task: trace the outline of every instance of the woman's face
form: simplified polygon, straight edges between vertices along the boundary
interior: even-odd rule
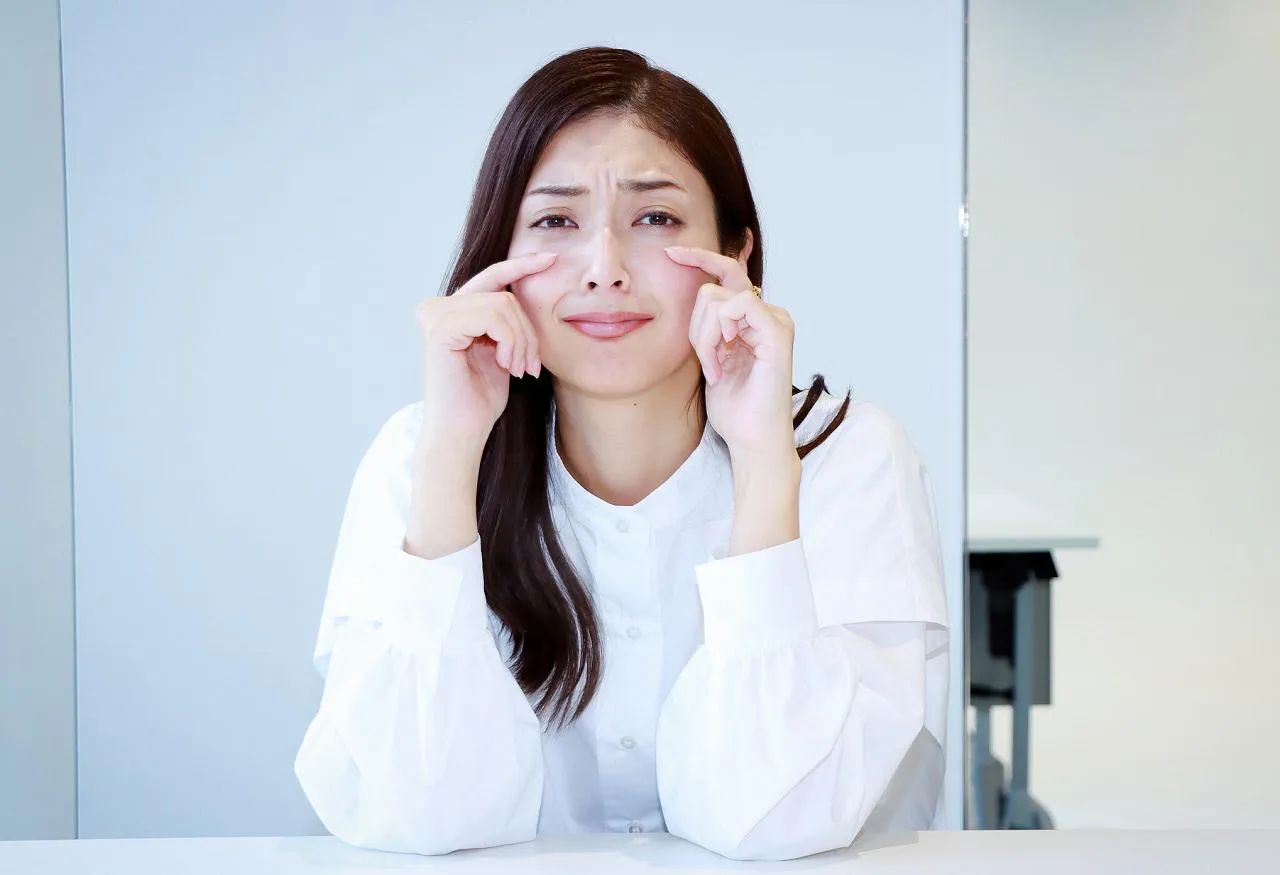
[[[512,288],[531,320],[539,337],[542,363],[563,385],[589,395],[614,398],[633,396],[668,381],[685,384],[685,392],[698,380],[698,364],[687,335],[698,288],[712,278],[699,270],[677,264],[665,255],[665,247],[679,245],[719,250],[713,196],[701,174],[656,136],[619,117],[597,116],[566,125],[550,142],[533,171],[519,211],[508,257],[543,251],[558,253],[552,267],[517,282]],[[635,319],[611,326],[606,321],[632,315]]]

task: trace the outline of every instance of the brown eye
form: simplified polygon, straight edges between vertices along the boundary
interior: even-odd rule
[[[655,227],[673,227],[681,224],[680,220],[668,213],[659,211],[655,211],[646,214],[641,217],[642,220],[652,218],[663,220],[659,222],[651,222],[643,223]]]
[[[554,214],[542,218],[529,227],[534,228],[543,228],[551,230],[555,230],[567,227],[563,224],[547,225],[543,224],[550,221],[569,222],[568,217],[558,214]]]

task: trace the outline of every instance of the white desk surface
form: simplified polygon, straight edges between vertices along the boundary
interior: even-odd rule
[[[968,551],[972,553],[1007,553],[1040,552],[1067,549],[1097,549],[1100,543],[1098,538],[1089,536],[1047,535],[1018,535],[1014,536],[994,535],[982,535],[967,538],[965,543]]]
[[[523,844],[435,857],[381,853],[353,848],[330,837],[161,839],[0,842],[0,874],[79,875],[293,875],[297,873],[381,873],[399,871],[443,871],[478,875],[519,875],[524,872],[563,875],[604,875],[708,873],[748,870],[856,874],[904,873],[1008,875],[1131,875],[1136,872],[1182,873],[1275,873],[1280,855],[1280,831],[1223,831],[1017,831],[900,833],[870,837],[845,850],[782,863],[745,863],[730,861],[666,834],[581,836],[546,838]]]

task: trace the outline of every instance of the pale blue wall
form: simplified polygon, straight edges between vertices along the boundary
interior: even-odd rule
[[[321,689],[309,661],[336,531],[355,464],[384,418],[419,392],[413,306],[439,286],[490,127],[517,85],[542,62],[565,49],[600,41],[633,47],[694,81],[720,103],[741,141],[767,234],[769,298],[791,310],[798,324],[798,380],[816,370],[887,408],[907,425],[932,470],[945,538],[956,626],[956,703],[950,743],[953,820],[959,823],[962,752],[962,250],[956,216],[962,199],[963,3],[685,4],[679,11],[592,3],[461,5],[237,2],[68,2],[64,6],[75,447],[81,835],[86,836],[299,833],[319,828],[292,776],[292,759]]]

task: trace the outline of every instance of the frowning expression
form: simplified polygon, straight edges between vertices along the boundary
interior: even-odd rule
[[[588,394],[617,397],[637,394],[668,379],[697,378],[698,367],[687,334],[699,286],[710,279],[703,271],[679,265],[666,256],[665,247],[677,245],[719,249],[714,200],[705,179],[690,163],[657,136],[618,115],[603,115],[580,120],[562,128],[544,150],[525,189],[508,257],[543,251],[558,254],[551,268],[521,280],[512,287],[539,335],[542,363],[558,380]]]

